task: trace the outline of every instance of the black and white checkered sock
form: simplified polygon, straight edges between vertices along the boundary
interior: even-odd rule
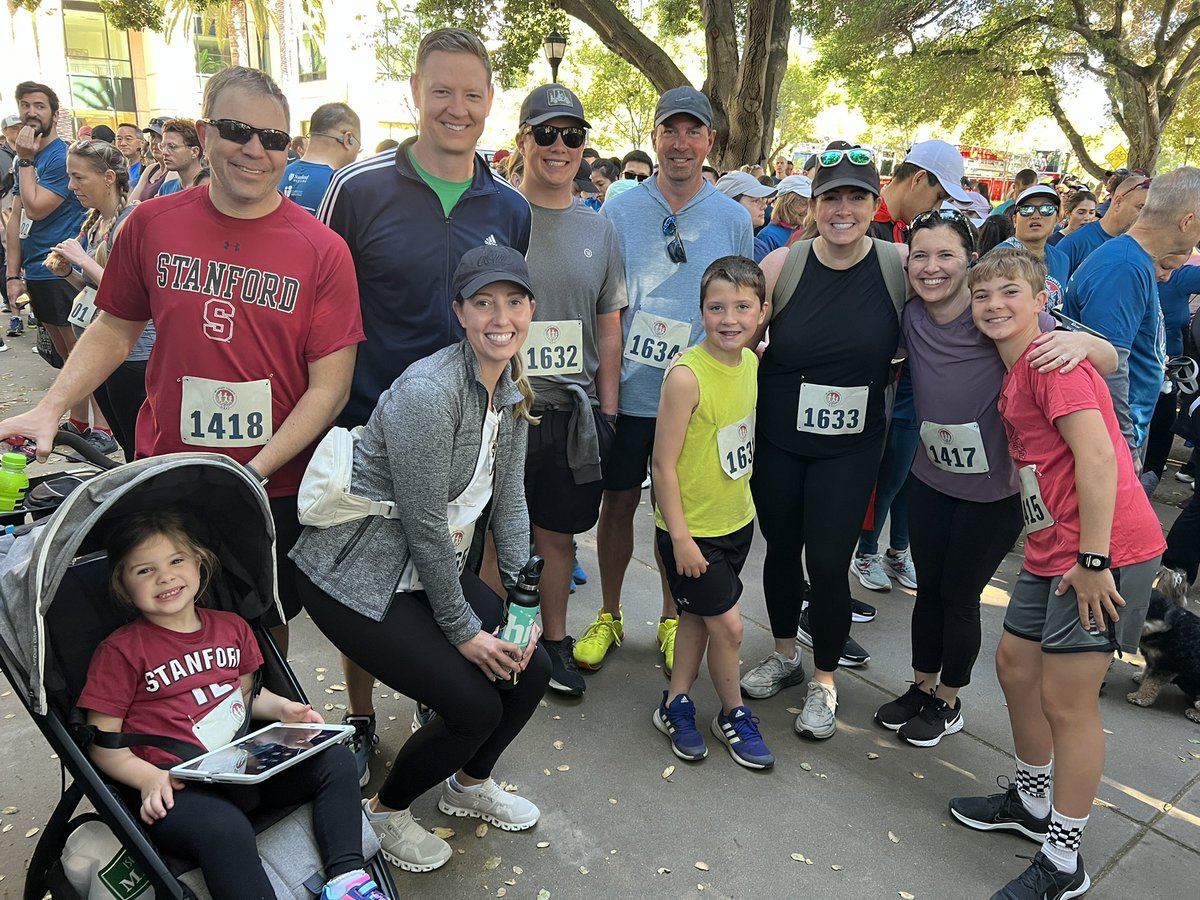
[[[1017,757],[1015,781],[1019,796],[1028,812],[1039,818],[1047,816],[1051,810],[1051,798],[1053,761],[1044,766],[1032,766]]]
[[[1054,863],[1060,871],[1071,873],[1076,871],[1078,864],[1078,852],[1083,832],[1089,817],[1077,819],[1065,816],[1056,809],[1052,809],[1048,833],[1042,848],[1043,854]]]

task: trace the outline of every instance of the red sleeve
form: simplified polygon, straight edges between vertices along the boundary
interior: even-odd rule
[[[92,710],[124,720],[133,702],[138,684],[138,674],[127,654],[115,646],[111,638],[101,643],[94,654],[90,664],[84,689],[77,704],[80,708]]]
[[[144,322],[152,318],[147,277],[151,277],[152,261],[147,261],[143,264],[140,260],[142,240],[149,215],[144,209],[137,209],[127,217],[121,228],[118,240],[113,241],[110,254],[104,268],[105,276],[102,280],[95,301],[98,308],[125,320]]]
[[[222,617],[228,617],[229,626],[234,633],[232,640],[240,649],[240,663],[238,673],[240,677],[255,672],[263,665],[264,660],[257,640],[247,622],[240,616],[234,613],[222,613]]]
[[[1078,411],[1089,409],[1101,410],[1101,406],[1095,381],[1090,368],[1086,362],[1065,375],[1059,372],[1041,373],[1031,369],[1030,376],[1035,401],[1051,423],[1062,417]]]
[[[323,246],[319,244],[315,247],[322,261],[316,291],[313,316],[304,350],[306,362],[311,363],[348,346],[355,345],[365,340],[363,329],[356,271],[346,241],[323,226],[319,226],[329,235]]]

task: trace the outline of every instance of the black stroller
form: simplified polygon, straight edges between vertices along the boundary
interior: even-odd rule
[[[107,561],[103,549],[106,525],[120,515],[169,502],[184,506],[210,529],[204,540],[221,558],[222,576],[209,592],[214,606],[242,615],[253,627],[264,657],[263,683],[278,694],[307,703],[299,682],[259,620],[277,601],[274,568],[274,531],[265,492],[241,466],[216,454],[184,453],[137,461],[96,475],[67,496],[53,515],[24,527],[26,533],[0,536],[0,667],[63,765],[65,788],[41,834],[30,863],[23,897],[38,900],[49,892],[56,898],[79,898],[64,875],[61,859],[67,837],[83,817],[76,812],[85,797],[137,866],[128,877],[148,880],[158,898],[210,898],[194,862],[164,856],[150,843],[136,815],[132,815],[86,753],[89,732],[76,705],[94,649],[125,619],[108,597]],[[323,881],[307,804],[253,818],[260,855],[278,896],[303,900],[320,892]],[[372,829],[363,819],[364,857],[375,880],[390,897],[398,896]]]

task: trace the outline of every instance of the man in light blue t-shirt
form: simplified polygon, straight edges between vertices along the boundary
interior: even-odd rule
[[[335,172],[355,161],[362,149],[360,120],[357,114],[345,103],[333,102],[318,107],[311,116],[308,148],[302,158],[289,164],[280,183],[282,193],[315,216]]]
[[[1072,278],[1063,311],[1108,339],[1118,349],[1119,369],[1107,378],[1118,422],[1136,460],[1140,460],[1151,418],[1165,377],[1165,335],[1156,282],[1187,261],[1200,237],[1200,168],[1181,168],[1156,179],[1148,192],[1140,217],[1127,234],[1104,243],[1086,259]]]
[[[724,255],[740,255],[753,259],[753,234],[749,211],[705,181],[701,170],[715,138],[711,105],[705,94],[685,85],[662,94],[655,111],[652,139],[659,165],[654,175],[619,196],[608,199],[600,212],[615,225],[624,261],[629,303],[622,320],[622,363],[616,431],[611,465],[606,465],[604,498],[598,528],[598,547],[604,612],[619,619],[621,587],[633,550],[633,521],[653,444],[660,392],[665,371],[673,357],[701,339],[700,280],[707,266]],[[657,635],[669,670],[672,666],[676,619],[675,604],[664,580],[662,616]]]
[[[1058,249],[1067,255],[1069,263],[1068,275],[1073,275],[1089,255],[1102,245],[1113,238],[1125,234],[1136,221],[1146,202],[1147,193],[1151,184],[1151,179],[1140,176],[1133,176],[1122,181],[1113,193],[1108,211],[1103,217],[1087,224],[1063,238],[1057,245]]]

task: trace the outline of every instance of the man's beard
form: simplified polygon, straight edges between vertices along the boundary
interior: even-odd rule
[[[29,117],[22,123],[25,125],[32,125],[35,129],[35,137],[44,137],[50,135],[53,130],[53,121],[47,124],[43,122],[35,117]]]

